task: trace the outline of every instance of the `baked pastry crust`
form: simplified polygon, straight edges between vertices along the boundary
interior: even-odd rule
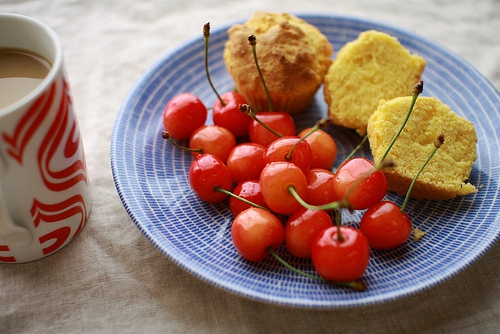
[[[286,112],[293,114],[303,111],[312,101],[332,61],[333,48],[325,36],[316,27],[297,17],[286,13],[273,13],[258,11],[245,23],[232,26],[228,31],[228,37],[223,56],[229,73],[234,81],[236,89],[246,98],[250,106],[256,111],[269,110],[267,96],[256,66],[252,50],[248,40],[248,35],[255,35],[257,40],[256,51],[258,62],[271,98],[273,110]]]
[[[473,123],[458,115],[445,104],[435,98],[420,96],[417,100],[408,122],[386,158],[395,163],[395,167],[383,169],[389,185],[389,189],[401,195],[405,195],[414,177],[429,156],[434,146],[434,142],[440,134],[444,134],[444,143],[439,149],[419,176],[411,193],[411,197],[415,198],[433,200],[444,200],[477,192],[475,185],[466,182],[469,176],[476,158],[477,135]],[[374,162],[378,163],[407,115],[411,102],[412,96],[396,98],[388,101],[381,100],[377,109],[369,119],[367,131]]]
[[[426,61],[418,55],[413,55],[399,43],[397,39],[385,33],[373,30],[361,32],[357,39],[346,44],[338,51],[337,56],[325,77],[324,88],[324,97],[328,107],[328,111],[333,123],[349,128],[355,129],[360,135],[365,135],[368,120],[375,110],[380,99],[388,100],[396,97],[410,95],[415,84],[419,82],[426,65]]]

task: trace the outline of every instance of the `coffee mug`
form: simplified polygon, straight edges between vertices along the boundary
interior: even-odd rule
[[[0,51],[12,58],[3,58],[5,68],[16,73],[16,67],[27,69],[16,62],[28,58],[32,61],[46,62],[47,74],[39,78],[34,78],[35,82],[32,87],[28,85],[32,78],[20,78],[21,81],[8,81],[6,86],[13,88],[11,93],[0,96],[0,134],[0,262],[17,263],[32,261],[48,256],[65,246],[78,235],[89,217],[91,206],[90,188],[83,146],[63,62],[63,53],[60,40],[52,29],[35,19],[15,14],[0,13]],[[0,81],[13,79],[4,77],[7,70],[0,71]],[[21,96],[13,96],[17,91]],[[22,73],[19,77],[31,74]]]

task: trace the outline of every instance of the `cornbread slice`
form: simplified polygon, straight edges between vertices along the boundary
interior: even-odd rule
[[[477,135],[473,124],[455,113],[445,104],[435,98],[429,97],[419,97],[407,124],[389,153],[386,157],[395,163],[395,167],[384,170],[389,185],[389,189],[401,195],[405,195],[413,178],[429,156],[434,146],[434,142],[440,134],[444,134],[444,142],[420,175],[411,193],[411,197],[415,198],[433,200],[444,200],[477,192],[475,185],[466,182],[469,176],[476,158]],[[377,109],[370,118],[368,122],[367,131],[374,162],[378,163],[407,115],[411,102],[412,96],[396,98],[388,101],[381,100]]]
[[[334,124],[354,129],[361,135],[365,135],[368,120],[377,107],[379,100],[384,99],[389,100],[396,97],[411,95],[413,87],[420,79],[426,65],[426,61],[418,55],[413,55],[399,43],[396,38],[378,31],[370,30],[361,33],[357,39],[344,45],[338,52],[337,56],[325,77],[324,84],[324,97],[328,107],[328,112]]]
[[[316,92],[323,82],[324,77],[332,61],[333,48],[326,37],[316,27],[293,15],[285,13],[274,13],[258,11],[244,24],[233,25],[228,31],[228,38],[223,55],[224,60],[229,73],[234,81],[236,89],[244,96],[251,107],[256,111],[269,110],[267,96],[254,59],[252,48],[249,44],[248,35],[254,35],[257,41],[256,48],[257,59],[272,101],[273,110],[286,112],[293,114],[303,111],[312,101]]]

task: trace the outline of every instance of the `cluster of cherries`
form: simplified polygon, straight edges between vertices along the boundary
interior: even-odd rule
[[[324,119],[297,134],[294,119],[287,112],[270,110],[254,113],[241,94],[233,91],[219,95],[214,88],[218,98],[212,108],[212,124],[206,124],[209,110],[198,97],[190,93],[183,93],[174,97],[168,102],[163,115],[163,137],[179,147],[176,141],[190,141],[188,149],[194,157],[189,169],[189,180],[192,188],[202,201],[213,203],[229,199],[229,208],[234,217],[231,227],[232,240],[236,249],[246,260],[258,262],[271,254],[287,267],[303,275],[325,281],[342,284],[357,290],[363,290],[367,287],[359,280],[369,264],[370,249],[388,249],[400,246],[411,236],[412,224],[404,209],[406,202],[401,206],[384,199],[389,188],[382,169],[391,167],[386,163],[375,165],[370,159],[355,156],[356,149],[334,172],[332,168],[337,156],[337,145],[329,133],[321,129],[330,122]],[[308,274],[292,267],[280,258],[275,250],[284,243],[289,253],[299,258],[311,259],[318,276]],[[365,210],[358,228],[343,225],[341,217],[343,210]],[[208,31],[207,23],[204,28],[205,44],[205,60],[207,59]],[[411,111],[422,86],[421,81],[415,88]],[[250,37],[250,43],[255,49],[255,37]],[[213,87],[206,65],[209,83]]]

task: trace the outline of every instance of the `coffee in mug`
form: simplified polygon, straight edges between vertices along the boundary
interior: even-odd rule
[[[5,107],[15,102],[25,96],[37,87],[43,80],[49,72],[51,65],[47,60],[40,56],[25,50],[4,48],[0,50],[0,108]]]

